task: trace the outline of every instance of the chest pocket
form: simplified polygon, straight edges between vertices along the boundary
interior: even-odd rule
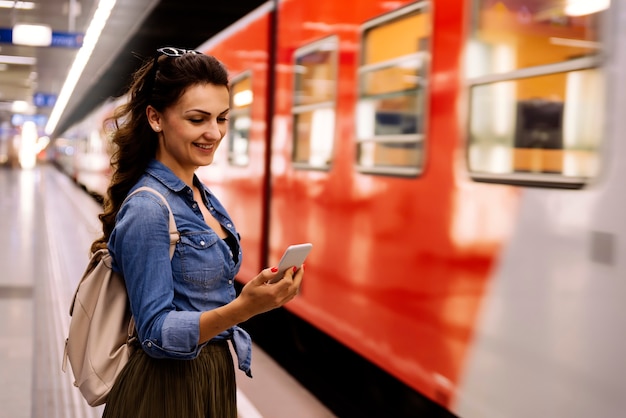
[[[177,248],[179,255],[179,266],[173,265],[174,270],[180,269],[179,272],[185,282],[191,283],[199,286],[203,288],[213,288],[219,286],[220,280],[224,274],[226,261],[224,258],[223,252],[219,246],[219,238],[216,234],[202,233],[195,233],[191,234],[181,235]]]

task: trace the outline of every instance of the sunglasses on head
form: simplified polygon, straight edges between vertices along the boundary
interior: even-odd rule
[[[186,54],[202,54],[200,51],[190,50],[173,47],[163,47],[157,49],[154,58],[152,62],[152,67],[146,78],[146,81],[144,85],[141,90],[147,92],[151,94],[155,80],[158,68],[158,60],[159,56],[164,55],[170,57],[180,57]]]
[[[179,48],[171,47],[161,47],[163,48],[158,48],[157,51],[159,54],[164,55],[171,57],[180,57],[184,55],[185,54],[202,54],[201,52],[193,50],[188,50]]]

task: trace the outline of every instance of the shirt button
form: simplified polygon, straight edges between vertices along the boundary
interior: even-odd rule
[[[189,188],[187,191],[188,194],[191,194],[192,192],[191,188],[190,190]]]
[[[228,283],[231,284],[234,282],[231,280],[229,280]]]
[[[200,241],[200,245],[203,246],[205,246],[205,241]]]
[[[195,202],[192,206],[194,209],[197,208],[197,204]]]
[[[232,228],[232,224],[231,223],[227,223],[227,225],[226,226],[230,228],[231,226]]]
[[[151,348],[152,346],[152,342],[149,342],[146,344],[148,348]]]

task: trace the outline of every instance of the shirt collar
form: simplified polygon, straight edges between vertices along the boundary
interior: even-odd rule
[[[152,159],[147,165],[146,172],[158,180],[169,189],[175,192],[179,192],[189,187],[164,164],[156,159]],[[211,194],[210,190],[203,185],[197,177],[194,173],[193,183],[201,189]]]

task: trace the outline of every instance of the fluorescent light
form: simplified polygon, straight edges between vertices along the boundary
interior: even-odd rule
[[[4,0],[0,0],[0,8],[18,9],[27,10],[31,10],[35,8],[35,2],[20,1]]]
[[[36,57],[16,56],[4,55],[0,55],[0,63],[20,65],[35,65],[37,61]]]
[[[38,46],[46,47],[51,45],[52,41],[52,31],[50,26],[34,24],[17,24],[13,26],[12,35],[12,42],[17,45]]]
[[[12,105],[11,109],[13,113],[25,113],[29,110],[30,106],[26,101],[18,100],[17,100],[12,103]]]
[[[606,10],[610,7],[610,0],[568,0],[565,9],[565,14],[569,16],[581,16],[588,15],[600,12]]]
[[[87,64],[102,31],[117,0],[100,0],[97,9],[91,22],[85,34],[83,45],[78,52],[51,113],[47,124],[44,131],[49,135],[53,133],[56,127],[74,89],[84,69]]]

